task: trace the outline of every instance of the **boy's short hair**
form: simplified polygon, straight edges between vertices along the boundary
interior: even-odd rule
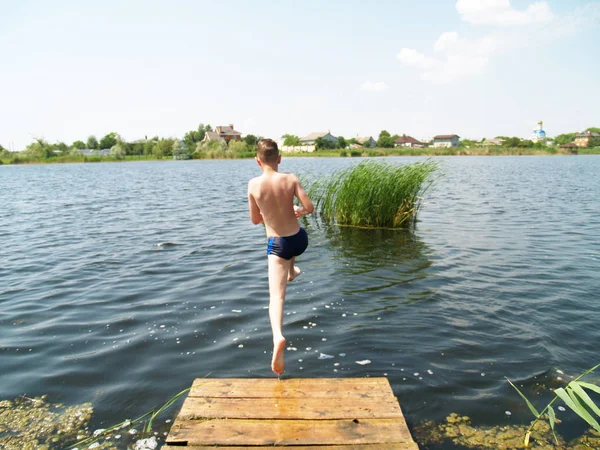
[[[279,155],[279,152],[277,144],[273,139],[263,138],[258,142],[257,147],[257,156],[262,162],[266,162],[268,163],[276,161]]]

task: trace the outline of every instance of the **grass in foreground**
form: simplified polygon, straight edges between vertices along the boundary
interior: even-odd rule
[[[305,181],[307,192],[315,205],[315,211],[325,222],[365,228],[398,228],[407,226],[414,222],[426,191],[431,187],[433,174],[438,168],[438,164],[430,160],[408,164],[400,165],[368,160],[350,168],[337,171],[331,175]]]
[[[600,409],[588,394],[586,390],[600,394],[600,386],[595,384],[581,381],[582,378],[600,368],[600,363],[583,373],[575,379],[570,382],[565,388],[559,388],[554,390],[555,396],[549,404],[539,413],[530,401],[511,381],[507,379],[510,384],[524,400],[535,418],[531,425],[526,432],[523,443],[524,447],[528,447],[531,434],[534,427],[540,419],[547,417],[556,443],[558,446],[558,440],[555,432],[556,414],[552,406],[558,399],[562,400],[570,409],[584,420],[598,433],[600,433],[600,425],[594,415],[600,417]]]

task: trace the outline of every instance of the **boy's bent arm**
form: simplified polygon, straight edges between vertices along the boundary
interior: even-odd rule
[[[248,192],[248,200],[249,204],[250,218],[253,224],[258,224],[263,223],[263,218],[259,208],[255,200],[250,192]]]
[[[295,195],[298,199],[302,205],[302,208],[296,210],[296,216],[298,217],[305,214],[311,214],[314,210],[314,206],[312,202],[302,187],[300,180],[296,177],[295,184]]]

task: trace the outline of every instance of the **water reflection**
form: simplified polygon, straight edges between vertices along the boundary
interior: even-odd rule
[[[377,293],[376,299],[371,298],[371,305],[378,305],[373,311],[393,308],[399,303],[405,303],[428,298],[434,293],[419,282],[430,276],[431,258],[432,251],[413,229],[392,230],[388,229],[366,229],[321,225],[321,231],[328,240],[336,270],[346,280],[343,293],[347,295],[358,294],[370,295]]]

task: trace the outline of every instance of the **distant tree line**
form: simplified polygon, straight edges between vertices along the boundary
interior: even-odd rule
[[[183,139],[154,137],[128,142],[115,132],[111,132],[98,139],[93,135],[84,140],[76,140],[70,146],[63,142],[51,143],[38,137],[21,152],[11,152],[0,144],[0,161],[18,157],[23,157],[34,160],[45,160],[59,156],[81,157],[83,150],[99,151],[109,149],[109,156],[116,159],[121,159],[134,155],[158,158],[177,156],[185,158],[203,158],[218,153],[222,156],[226,153],[244,157],[251,156],[256,150],[256,146],[260,137],[250,134],[238,141],[210,140],[204,141],[206,133],[213,130],[210,124],[200,124],[197,129],[186,132]],[[532,140],[506,136],[496,136],[503,140],[501,146],[507,148],[529,148],[544,147],[548,144],[558,146],[573,142],[577,132],[558,135],[543,142],[534,143]],[[354,138],[347,139],[339,135],[336,142],[321,138],[315,141],[316,150],[345,149],[354,144],[370,147],[369,140],[361,144]],[[400,135],[396,134],[392,135],[386,130],[381,130],[375,144],[380,148],[392,148]],[[283,134],[284,146],[300,146],[301,142],[298,136],[290,134]],[[459,142],[461,147],[485,146],[485,139],[480,140],[463,139]],[[589,147],[600,147],[600,137],[592,137]],[[600,133],[600,127],[589,127],[585,131]]]
[[[109,150],[109,156],[116,159],[122,159],[133,155],[157,158],[171,157],[177,155],[187,158],[197,157],[201,158],[206,156],[205,153],[219,151],[231,151],[240,154],[255,152],[259,138],[251,134],[247,135],[240,141],[231,141],[228,145],[225,141],[217,140],[203,142],[207,132],[213,130],[210,125],[200,124],[196,130],[186,132],[182,140],[175,138],[161,138],[157,136],[128,142],[115,132],[110,132],[98,140],[97,136],[91,135],[85,140],[76,140],[70,146],[63,142],[50,143],[41,138],[37,138],[21,152],[11,152],[0,145],[0,158],[7,159],[18,157],[31,160],[46,160],[60,156],[76,158],[81,157],[83,150],[91,150],[96,155],[101,150]]]

